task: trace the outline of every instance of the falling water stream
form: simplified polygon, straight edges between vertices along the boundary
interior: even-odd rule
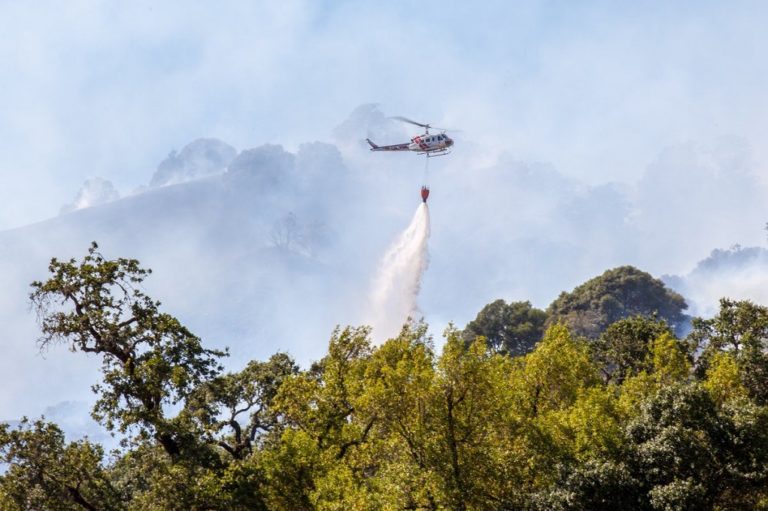
[[[428,241],[430,233],[430,220],[428,205],[424,202],[419,205],[409,226],[402,232],[388,249],[381,261],[373,285],[371,295],[371,323],[374,341],[380,342],[396,335],[409,317],[414,318],[418,312],[417,299],[423,275],[429,264]]]

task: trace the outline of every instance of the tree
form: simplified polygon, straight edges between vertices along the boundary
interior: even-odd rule
[[[67,443],[60,428],[54,424],[40,420],[31,422],[24,418],[17,428],[13,429],[7,424],[0,424],[0,463],[7,464],[7,469],[0,477],[0,508],[9,511],[17,511],[38,509],[55,510],[118,510],[126,508],[127,498],[112,481],[108,471],[102,467],[103,449],[87,440]]]
[[[607,380],[619,383],[626,377],[642,370],[650,370],[650,364],[649,355],[652,342],[664,334],[672,334],[666,322],[643,316],[635,316],[618,320],[607,327],[592,345],[594,356]]]
[[[716,359],[717,353],[729,353],[734,359],[738,367],[741,380],[750,397],[760,404],[768,404],[768,307],[757,305],[749,301],[736,301],[728,299],[721,299],[719,313],[713,318],[708,320],[697,318],[692,322],[693,328],[688,338],[692,345],[704,351],[697,362],[697,374],[703,378]]]
[[[609,405],[602,397],[592,393],[600,383],[597,370],[590,358],[588,346],[583,342],[572,337],[565,327],[558,325],[548,329],[542,340],[530,354],[511,360],[512,367],[505,379],[509,385],[502,390],[504,424],[500,426],[506,431],[504,460],[515,469],[508,469],[519,492],[519,500],[513,508],[528,508],[527,500],[551,482],[556,477],[559,466],[578,457],[583,445],[582,439],[601,437],[600,444],[607,445],[611,443],[612,429],[608,421],[600,420],[610,416]],[[595,435],[595,428],[591,428],[587,418],[600,421],[606,427]]]
[[[747,390],[743,385],[738,363],[733,355],[728,352],[718,352],[713,355],[708,362],[703,386],[717,403],[722,404],[730,400],[745,398],[747,395]]]
[[[607,460],[589,460],[584,463],[563,468],[556,483],[539,492],[533,496],[533,508],[542,511],[601,510],[642,510],[648,508],[641,505],[644,501],[642,484],[630,473],[629,469],[624,463]]]
[[[511,363],[508,359],[492,352],[483,342],[477,341],[470,345],[466,344],[457,331],[449,327],[442,353],[437,362],[427,413],[432,434],[425,438],[430,472],[438,474],[443,506],[451,510],[493,509],[512,505],[516,501],[517,487],[515,479],[495,480],[505,469],[509,459],[503,432],[504,400],[499,399],[500,395],[508,394],[507,377]]]
[[[624,442],[619,450],[605,452],[603,456],[579,463],[567,462],[551,485],[536,494],[533,499],[539,509],[567,510],[574,509],[635,509],[639,510],[712,509],[744,510],[762,508],[767,495],[768,472],[767,409],[744,403],[737,407],[720,407],[711,398],[708,392],[698,384],[688,382],[665,385],[639,406],[639,413],[624,425]]]
[[[199,423],[207,442],[219,446],[235,459],[241,460],[253,452],[254,443],[258,441],[260,435],[274,432],[279,425],[278,415],[274,408],[274,400],[283,382],[291,376],[297,374],[298,367],[290,356],[284,353],[276,353],[267,362],[251,361],[242,371],[219,376],[203,383],[193,390],[186,400],[185,413]]]
[[[568,330],[561,325],[549,328],[545,334],[544,338],[534,351],[518,361],[517,368],[510,376],[512,380],[512,390],[516,404],[524,416],[535,417],[548,411],[566,409],[575,402],[581,391],[596,384],[598,380],[597,371],[589,356],[588,346],[583,342],[573,339]]]
[[[98,251],[97,243],[93,243],[81,262],[52,260],[49,266],[50,278],[44,282],[34,282],[30,297],[41,324],[42,335],[39,341],[42,350],[56,342],[69,342],[72,350],[96,354],[102,357],[103,382],[93,387],[99,398],[93,410],[93,416],[110,430],[117,429],[124,434],[135,427],[139,438],[153,437],[172,458],[188,455],[211,455],[194,449],[196,439],[183,417],[169,417],[165,408],[183,401],[196,387],[217,375],[222,368],[218,361],[226,352],[208,349],[174,317],[159,310],[160,304],[141,292],[141,284],[151,271],[140,267],[139,262],[133,259],[106,260]]]
[[[378,423],[375,431],[381,440],[374,451],[378,458],[371,473],[380,480],[391,508],[398,509],[434,509],[442,498],[443,490],[439,477],[431,470],[434,460],[433,454],[434,416],[431,406],[434,402],[436,371],[436,359],[431,338],[426,336],[426,325],[407,325],[397,337],[389,340],[374,351],[367,366],[365,392],[361,403],[365,408],[365,415],[377,415]]]
[[[328,354],[308,370],[287,378],[275,397],[276,409],[287,425],[276,448],[265,455],[268,459],[265,468],[270,485],[273,489],[270,493],[271,508],[284,509],[322,508],[321,503],[333,502],[341,508],[360,506],[359,500],[366,500],[364,487],[358,494],[350,489],[360,485],[370,463],[365,454],[370,435],[378,419],[376,411],[365,407],[360,402],[364,387],[364,375],[371,350],[368,327],[335,329],[329,344]]]
[[[631,419],[637,416],[642,405],[650,399],[657,395],[661,388],[675,384],[680,384],[690,380],[692,366],[688,355],[684,350],[680,341],[668,333],[664,333],[649,343],[647,354],[639,372],[632,372],[625,374],[618,385],[613,385],[618,392],[619,404],[625,419]]]
[[[485,337],[490,348],[495,351],[516,356],[524,355],[532,350],[534,346],[543,336],[546,313],[539,309],[532,307],[528,301],[506,303],[503,299],[499,299],[485,306],[478,314],[476,318],[468,323],[462,335],[466,342],[471,343],[479,336]]]
[[[655,316],[667,322],[674,332],[678,332],[685,326],[687,317],[683,312],[687,307],[684,298],[677,293],[665,287],[664,283],[647,273],[630,266],[625,266],[606,271],[600,276],[596,277],[577,287],[570,293],[563,292],[547,309],[547,326],[562,322],[576,335],[596,338],[611,324],[621,319],[638,315]]]
[[[631,450],[627,453],[631,473],[644,482],[649,506],[655,509],[754,509],[760,499],[765,498],[768,479],[768,436],[766,428],[768,417],[766,410],[749,405],[739,409],[718,407],[706,390],[696,384],[676,384],[661,388],[658,394],[641,407],[641,413],[626,427]]]

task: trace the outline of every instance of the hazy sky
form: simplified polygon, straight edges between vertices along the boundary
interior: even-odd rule
[[[747,140],[760,173],[767,154],[764,121],[768,112],[767,5],[763,2],[494,2],[345,2],[341,1],[221,2],[72,2],[0,2],[0,228],[14,227],[56,215],[61,205],[71,201],[86,177],[109,178],[123,194],[148,181],[156,165],[168,152],[199,136],[217,136],[241,149],[272,141],[293,149],[301,142],[330,139],[331,130],[362,102],[380,102],[384,111],[457,127],[492,160],[502,152],[522,160],[548,161],[563,174],[594,184],[609,181],[635,182],[665,147],[690,142],[705,142],[726,135]]]
[[[54,217],[64,204],[73,204],[84,181],[91,178],[92,191],[115,195],[107,180],[124,196],[149,182],[160,160],[199,137],[216,137],[241,150],[277,143],[296,155],[298,183],[313,183],[298,194],[256,185],[231,205],[211,199],[234,175],[167,188],[20,231],[2,233],[0,248],[0,339],[7,356],[1,360],[0,418],[39,414],[50,404],[52,417],[72,415],[92,398],[88,385],[97,379],[95,359],[73,355],[41,357],[32,346],[38,330],[25,300],[30,280],[43,277],[46,258],[84,247],[97,236],[108,257],[135,256],[157,271],[149,288],[209,342],[232,342],[232,365],[285,348],[305,362],[322,354],[332,323],[357,322],[377,261],[414,214],[424,161],[414,156],[372,153],[354,144],[374,123],[379,135],[411,131],[382,117],[400,115],[461,129],[452,155],[432,162],[430,262],[417,303],[437,334],[451,320],[461,327],[492,299],[528,300],[544,308],[554,297],[610,267],[631,263],[654,274],[686,275],[715,248],[764,245],[768,186],[768,58],[768,5],[764,2],[572,2],[381,2],[306,1],[254,2],[15,2],[0,0],[0,231]],[[702,271],[683,282],[694,313],[713,311],[720,295],[764,301],[768,278],[764,258],[716,277]],[[335,239],[317,259],[269,259],[267,231],[273,220],[295,210],[304,222],[327,221]],[[221,305],[208,316],[211,289]],[[259,150],[291,159],[274,146]],[[336,142],[338,147],[300,144],[315,141]],[[345,122],[344,136],[334,138],[333,130]]]

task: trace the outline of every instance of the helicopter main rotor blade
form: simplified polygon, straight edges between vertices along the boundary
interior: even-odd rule
[[[432,127],[428,124],[423,124],[401,116],[397,116],[393,117],[390,117],[393,119],[408,123],[425,128],[430,128]]]
[[[447,131],[454,132],[460,132],[461,130],[452,129],[436,127],[429,124],[420,123],[404,117],[400,116],[396,116],[391,118],[399,121],[408,123],[428,129],[432,129],[445,132]]]

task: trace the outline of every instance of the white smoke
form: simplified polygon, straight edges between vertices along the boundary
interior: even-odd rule
[[[711,279],[692,279],[688,282],[686,298],[691,302],[691,311],[695,316],[712,317],[717,314],[719,307],[719,300],[724,297],[736,300],[749,300],[761,305],[768,305],[768,272],[766,268],[748,267],[723,274]]]
[[[724,297],[736,300],[750,300],[761,305],[768,305],[768,250],[760,247],[747,247],[735,246],[725,250],[719,249],[712,252],[709,257],[699,262],[693,270],[684,276],[668,276],[664,278],[669,285],[685,297],[690,307],[688,313],[694,316],[713,317],[719,311],[719,300]]]
[[[429,264],[428,241],[430,233],[430,225],[429,210],[426,203],[421,203],[418,208],[410,224],[400,235],[386,252],[381,262],[373,284],[371,299],[370,323],[373,329],[373,336],[376,341],[380,342],[397,334],[399,330],[409,317],[414,318],[418,311],[417,298],[421,285],[422,277]]]
[[[86,180],[80,189],[73,203],[62,206],[60,211],[62,214],[77,210],[95,206],[118,200],[120,196],[111,181],[98,177]]]

